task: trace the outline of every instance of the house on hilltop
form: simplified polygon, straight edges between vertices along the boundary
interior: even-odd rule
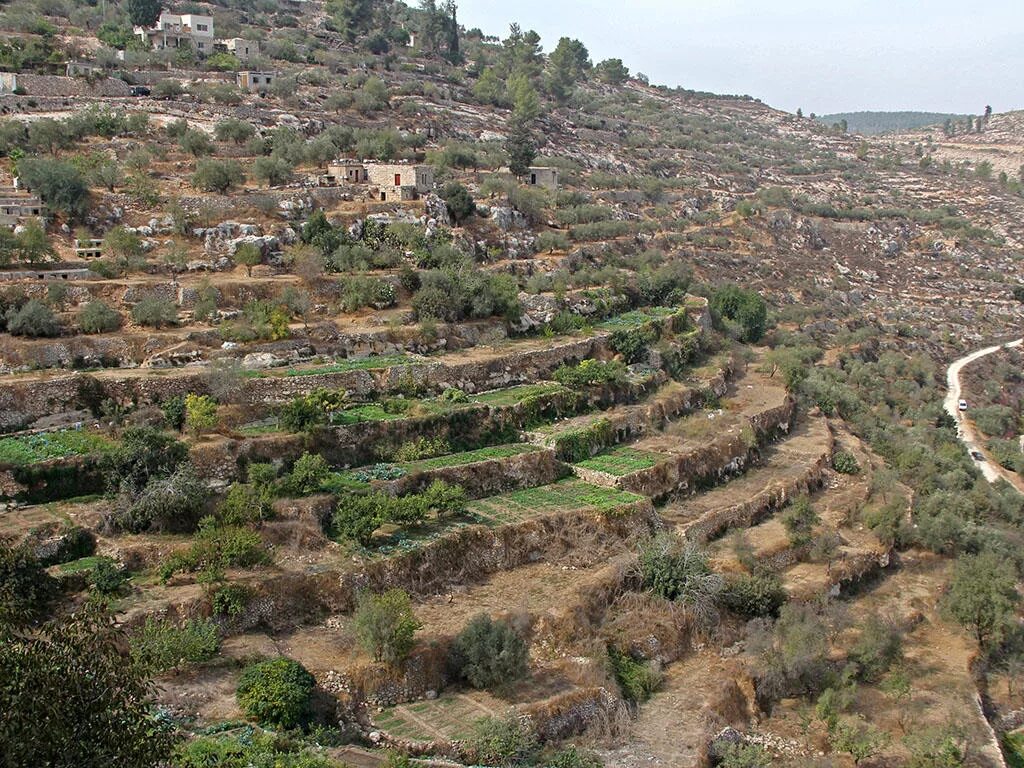
[[[413,200],[431,191],[434,186],[434,173],[432,168],[428,165],[373,163],[369,163],[366,167],[369,182],[379,188],[379,200]]]
[[[207,55],[213,53],[215,44],[213,16],[193,14],[174,14],[162,11],[155,27],[151,28],[135,27],[135,34],[143,40],[148,42],[153,49],[160,50],[184,47],[192,47],[198,54]]]

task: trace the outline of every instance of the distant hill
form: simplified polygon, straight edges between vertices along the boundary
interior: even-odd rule
[[[816,116],[817,120],[830,126],[845,119],[850,133],[866,135],[875,135],[916,129],[933,125],[941,125],[948,119],[965,119],[966,115],[943,113],[904,111],[895,112],[865,111],[864,112],[840,113]]]

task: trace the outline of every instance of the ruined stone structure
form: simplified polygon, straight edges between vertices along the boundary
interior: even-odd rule
[[[532,186],[538,186],[554,191],[559,188],[558,169],[551,167],[530,167],[528,173],[528,183]]]
[[[337,186],[343,183],[365,183],[369,181],[368,169],[364,164],[354,161],[338,161],[328,165],[325,174],[319,177],[320,186]]]
[[[261,93],[266,92],[271,84],[277,77],[277,72],[245,71],[239,71],[236,77],[236,85],[243,90],[255,93]]]

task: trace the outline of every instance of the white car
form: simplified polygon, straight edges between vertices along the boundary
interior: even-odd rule
[[[968,410],[968,404],[966,400],[960,399],[958,403],[958,407],[959,411],[963,412]]]

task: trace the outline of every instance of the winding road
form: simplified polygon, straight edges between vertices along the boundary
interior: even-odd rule
[[[978,451],[985,459],[975,462],[988,482],[1004,480],[1024,494],[1024,481],[1014,473],[1007,470],[997,463],[991,460],[973,424],[957,406],[962,396],[961,370],[969,364],[1005,348],[1012,348],[1024,345],[1024,338],[1008,343],[989,347],[976,351],[953,362],[947,370],[947,395],[944,402],[944,409],[957,421],[959,438],[971,452]]]

